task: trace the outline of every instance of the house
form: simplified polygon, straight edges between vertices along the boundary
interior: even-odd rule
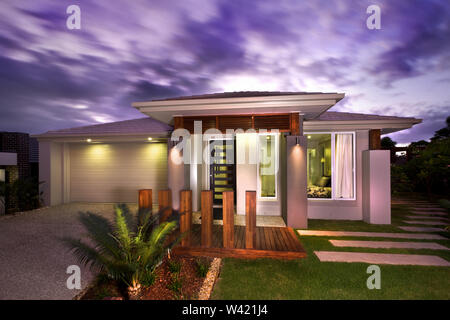
[[[34,138],[30,138],[28,133],[16,132],[0,132],[0,180],[9,184],[13,183],[17,179],[36,178],[37,182],[38,174],[38,141]],[[8,210],[14,209],[17,205],[14,199],[6,195],[6,199],[0,199],[0,214],[4,214]]]
[[[216,214],[220,215],[222,190],[233,190],[235,195],[236,214],[245,214],[245,190],[257,190],[257,215],[282,216],[288,227],[307,228],[307,218],[362,220],[372,223],[390,223],[390,166],[389,151],[380,150],[380,135],[410,128],[421,119],[328,111],[344,97],[343,93],[265,92],[228,92],[133,103],[133,107],[145,114],[144,118],[46,132],[37,136],[40,147],[40,180],[45,181],[44,200],[49,205],[73,202],[136,202],[139,189],[147,188],[155,190],[171,189],[174,209],[179,208],[179,190],[192,189],[193,211],[200,210],[200,192],[205,189],[213,190]]]

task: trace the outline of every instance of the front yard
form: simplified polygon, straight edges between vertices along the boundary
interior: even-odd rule
[[[369,263],[348,263],[320,262],[313,251],[317,250],[334,251],[350,251],[367,252],[423,254],[436,255],[450,261],[450,251],[440,250],[345,248],[334,247],[327,239],[350,239],[337,237],[299,236],[308,256],[304,259],[288,261],[264,259],[252,260],[224,259],[221,274],[212,295],[212,299],[450,299],[450,267],[380,265],[381,273],[381,290],[369,290],[366,285],[367,278],[371,275],[366,272]],[[322,230],[362,231],[377,232],[394,232],[399,233],[404,232],[397,228],[405,216],[411,214],[407,207],[400,205],[393,205],[392,214],[392,225],[386,226],[370,225],[360,221],[343,221],[309,220],[309,229]],[[439,243],[449,248],[449,240],[409,240],[395,239],[395,241],[426,241]],[[355,237],[351,240],[389,240],[385,239],[360,238]]]

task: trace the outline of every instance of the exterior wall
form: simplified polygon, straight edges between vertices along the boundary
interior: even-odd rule
[[[44,205],[48,206],[53,205],[57,205],[63,203],[62,192],[63,187],[62,180],[62,144],[48,141],[39,141],[39,160],[40,164],[39,169],[39,180],[44,183],[40,186],[43,193],[43,197]]]
[[[320,200],[314,199],[315,200],[308,199],[308,218],[313,219],[359,220],[363,220],[363,190],[362,177],[363,173],[362,164],[362,152],[368,149],[368,130],[358,130],[356,133],[356,172],[355,170],[356,178],[356,200]]]
[[[29,136],[27,133],[7,132],[0,132],[0,152],[8,152],[17,154],[17,163],[19,178],[24,178],[29,177],[30,173],[29,156]]]
[[[390,150],[367,150],[363,152],[363,220],[368,223],[375,224],[390,224],[391,222],[390,180]]]

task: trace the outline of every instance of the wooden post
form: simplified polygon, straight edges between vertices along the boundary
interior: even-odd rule
[[[211,190],[203,190],[201,193],[201,245],[205,247],[212,247],[212,238],[213,216],[213,194]]]
[[[380,136],[381,134],[381,130],[379,129],[372,129],[374,130],[369,130],[369,150],[377,150],[381,149],[381,140]]]
[[[160,223],[161,223],[165,221],[169,218],[172,213],[172,203],[171,190],[159,190],[158,193],[158,201],[160,213],[161,214],[160,219]],[[162,212],[160,211],[163,210]]]
[[[234,248],[234,191],[224,191],[223,194],[223,248]]]
[[[152,210],[152,189],[141,189],[143,190],[139,190],[139,196],[138,203],[139,209],[147,208],[151,210]]]
[[[247,249],[255,249],[256,241],[256,191],[246,191],[246,223],[245,244]]]
[[[186,233],[184,237],[182,238],[181,242],[181,246],[186,247],[191,246],[191,238],[192,216],[192,190],[181,190],[180,193],[180,233]]]

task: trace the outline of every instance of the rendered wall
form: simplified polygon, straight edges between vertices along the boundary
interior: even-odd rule
[[[313,219],[353,220],[362,220],[363,218],[362,214],[363,208],[363,196],[362,175],[363,171],[362,166],[362,155],[363,151],[368,149],[368,130],[358,130],[356,133],[356,152],[355,156],[356,162],[356,172],[355,170],[356,178],[355,180],[356,184],[356,200],[320,200],[316,199],[312,200],[308,200],[308,218]]]
[[[362,155],[363,169],[363,220],[368,223],[375,224],[391,224],[390,173],[390,150],[365,150]]]

